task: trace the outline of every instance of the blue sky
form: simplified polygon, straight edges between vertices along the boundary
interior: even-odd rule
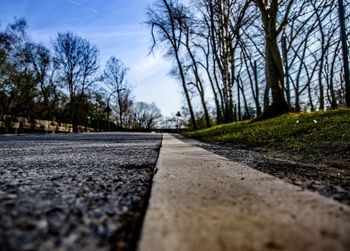
[[[103,68],[107,59],[112,55],[122,60],[130,69],[127,80],[134,86],[134,96],[137,101],[155,102],[165,116],[169,116],[180,109],[182,101],[179,84],[168,75],[171,65],[168,61],[161,56],[161,52],[157,52],[153,55],[147,56],[151,42],[150,30],[144,25],[146,8],[154,0],[1,0],[0,19],[2,28],[17,17],[25,17],[29,26],[28,32],[32,40],[43,43],[49,46],[58,32],[71,31],[88,40],[100,49],[100,63]]]

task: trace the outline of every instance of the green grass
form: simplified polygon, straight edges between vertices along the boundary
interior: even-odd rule
[[[327,154],[343,152],[344,151],[349,152],[350,148],[350,109],[339,109],[337,110],[322,112],[314,112],[292,113],[268,120],[255,122],[248,121],[242,122],[237,122],[215,126],[207,129],[185,132],[185,136],[211,143],[229,143],[261,148],[265,150],[269,150],[281,152],[285,152],[307,154]]]

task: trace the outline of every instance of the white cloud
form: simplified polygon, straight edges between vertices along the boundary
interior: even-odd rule
[[[143,57],[137,62],[133,65],[132,70],[134,74],[146,77],[153,75],[159,72],[164,72],[164,70],[169,70],[170,64],[170,63],[163,58],[160,54],[156,54],[154,55],[150,55]]]

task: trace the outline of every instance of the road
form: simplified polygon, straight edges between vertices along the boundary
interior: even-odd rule
[[[52,250],[125,250],[129,248],[129,244],[134,242],[135,232],[144,208],[144,201],[147,197],[159,151],[162,136],[158,134],[140,134],[117,133],[113,134],[92,134],[38,135],[0,136],[0,251],[25,250],[41,251]]]
[[[253,169],[243,163],[235,162],[183,141],[168,134],[111,133],[107,134],[81,134],[0,136],[0,251],[42,251],[105,250],[174,251],[224,251],[313,250],[347,250],[350,245],[350,207],[288,183],[278,178]],[[141,239],[137,242],[142,219],[152,183],[152,191],[142,230]],[[152,180],[156,164],[158,171]]]

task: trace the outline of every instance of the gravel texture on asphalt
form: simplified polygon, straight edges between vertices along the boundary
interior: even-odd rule
[[[105,134],[36,135],[0,136],[0,251],[6,251],[18,250],[35,251],[57,250],[61,251],[80,250],[88,251],[111,250],[133,250],[145,209],[158,156],[162,138],[162,134]]]
[[[345,204],[350,205],[350,167],[345,168],[341,166],[329,166],[317,163],[314,163],[304,159],[295,159],[295,156],[268,153],[259,151],[243,146],[228,144],[210,144],[187,138],[181,136],[177,136],[179,139],[196,146],[201,147],[216,154],[223,156],[231,160],[244,163],[253,168],[258,170],[280,178],[288,182],[306,189],[317,192],[322,195],[336,200]],[[330,158],[333,156],[327,156]]]

